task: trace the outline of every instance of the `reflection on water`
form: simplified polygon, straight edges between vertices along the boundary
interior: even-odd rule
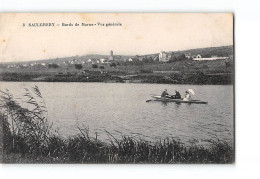
[[[180,85],[158,84],[130,84],[108,83],[54,83],[40,82],[36,83],[28,82],[1,82],[1,89],[8,88],[15,98],[21,97],[24,88],[37,84],[41,91],[47,106],[49,119],[53,122],[53,128],[59,128],[60,133],[66,136],[74,135],[79,133],[77,126],[81,127],[85,126],[89,128],[90,134],[94,136],[96,132],[99,139],[109,140],[106,130],[119,139],[122,135],[126,135],[144,138],[150,140],[156,140],[163,139],[167,137],[173,137],[184,142],[200,140],[217,139],[233,142],[233,86],[209,85]],[[192,88],[195,92],[194,99],[199,99],[204,101],[208,101],[208,104],[178,104],[170,102],[145,102],[150,98],[150,94],[160,94],[166,87],[169,93],[174,93],[174,90],[178,90],[184,95],[185,89]]]
[[[161,101],[161,103],[160,101],[161,105],[166,107],[167,106],[167,102]]]

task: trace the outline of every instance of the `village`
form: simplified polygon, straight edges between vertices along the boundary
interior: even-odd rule
[[[228,84],[232,82],[233,64],[233,52],[228,49],[230,47],[217,47],[219,48],[208,50],[184,51],[168,52],[162,51],[155,54],[129,56],[115,55],[113,51],[111,50],[108,55],[95,55],[79,56],[29,62],[15,63],[5,63],[0,64],[1,80],[6,81],[69,81],[92,82],[121,82],[126,83],[130,82],[139,83],[177,83],[184,84],[188,83],[203,84]]]
[[[216,56],[216,55],[209,57],[203,57],[203,56],[199,54],[195,55],[191,55],[191,53],[183,54],[182,54],[176,57],[173,52],[169,52],[161,51],[161,52],[157,54],[145,55],[139,56],[139,55],[127,57],[122,56],[118,55],[113,55],[113,51],[111,49],[109,57],[97,58],[90,58],[86,59],[78,58],[77,57],[72,60],[64,61],[61,63],[56,63],[57,66],[71,65],[78,64],[85,64],[89,65],[100,64],[111,64],[115,63],[116,64],[122,62],[120,63],[135,62],[149,62],[147,63],[159,62],[163,63],[170,62],[185,60],[193,60],[197,61],[210,60],[228,60],[233,58],[233,55],[225,56]],[[3,65],[1,65],[6,67],[4,68],[26,68],[36,66],[46,67],[54,65],[54,63],[40,62],[32,62],[30,63],[17,63],[13,64]]]

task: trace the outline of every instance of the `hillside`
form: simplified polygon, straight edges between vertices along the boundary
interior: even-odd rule
[[[233,54],[233,46],[223,46],[219,47],[215,47],[203,48],[191,49],[179,51],[170,51],[166,53],[173,53],[176,55],[184,54],[188,54],[192,56],[200,54],[203,57],[219,56],[221,57],[228,56],[232,56]],[[22,64],[39,62],[42,63],[60,63],[75,60],[79,61],[79,60],[83,62],[88,60],[89,59],[96,59],[107,58],[110,56],[109,55],[89,54],[88,55],[78,56],[67,57],[50,59],[39,60],[35,61],[19,62],[15,62],[3,63],[6,64],[11,64],[18,63]],[[121,61],[130,57],[132,57],[129,55],[114,55],[114,58],[120,61]],[[153,54],[137,55],[140,57],[145,57],[149,56],[150,57],[154,57],[159,56],[159,53],[155,53]]]
[[[23,64],[36,63],[59,63],[66,62],[74,60],[81,61],[83,62],[88,60],[89,59],[96,59],[107,58],[110,56],[108,55],[91,54],[87,54],[89,55],[77,56],[66,57],[58,58],[47,59],[39,60],[29,61],[21,62],[0,62],[0,64]],[[114,57],[120,60],[122,60],[124,58],[128,58],[131,56],[126,56],[114,55]]]
[[[67,57],[61,58],[51,59],[45,60],[41,60],[41,62],[50,63],[61,63],[63,62],[75,60],[85,62],[89,59],[96,59],[109,58],[109,55],[104,55],[92,54],[88,54],[90,55],[78,56]],[[121,60],[121,58],[127,58],[127,56],[114,55],[114,58]]]
[[[202,48],[192,49],[180,51],[172,51],[173,53],[178,54],[184,53],[185,54],[190,54],[192,56],[200,54],[203,57],[209,57],[214,56],[225,57],[233,55],[233,45],[231,46],[226,46],[216,47]]]

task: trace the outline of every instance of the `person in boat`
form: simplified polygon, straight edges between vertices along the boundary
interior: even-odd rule
[[[169,95],[167,91],[167,89],[166,89],[162,92],[161,97],[168,97]]]
[[[187,101],[191,101],[192,100],[191,95],[187,90],[185,93],[185,98],[182,100]]]
[[[177,99],[181,99],[181,95],[180,95],[179,91],[175,90],[175,93],[174,98]]]

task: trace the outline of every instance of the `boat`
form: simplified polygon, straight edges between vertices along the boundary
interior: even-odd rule
[[[155,101],[170,102],[183,103],[187,103],[192,104],[190,103],[201,104],[206,104],[209,102],[198,100],[192,100],[186,101],[182,99],[174,99],[167,97],[162,97],[158,95],[152,95],[150,96],[154,99],[147,100],[146,102]]]

